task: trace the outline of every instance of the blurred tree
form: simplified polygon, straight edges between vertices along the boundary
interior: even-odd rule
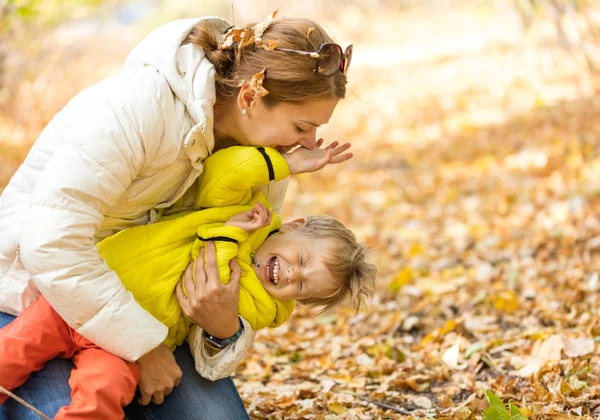
[[[20,78],[27,76],[27,64],[39,64],[37,60],[44,49],[49,47],[48,39],[53,31],[62,24],[70,24],[83,21],[104,11],[112,10],[117,6],[127,2],[127,0],[2,0],[0,4],[0,104],[8,99],[12,87],[17,86]]]
[[[584,0],[514,0],[515,7],[520,16],[525,30],[529,30],[541,20],[551,20],[554,27],[555,39],[559,47],[566,51],[576,60],[582,59],[590,72],[596,75],[600,75],[600,24],[591,18],[594,5],[592,1]]]

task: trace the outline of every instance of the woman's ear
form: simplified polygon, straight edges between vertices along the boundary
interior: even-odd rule
[[[289,222],[288,222],[282,225],[280,229],[281,232],[290,232],[298,229],[305,226],[306,224],[306,219],[304,218],[300,218]]]
[[[241,87],[237,99],[237,104],[240,112],[246,111],[247,112],[256,105],[259,96],[255,89],[248,83],[244,83]]]

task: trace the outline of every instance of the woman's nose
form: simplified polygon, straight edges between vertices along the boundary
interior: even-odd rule
[[[316,133],[313,131],[311,134],[300,141],[299,144],[307,149],[311,150],[315,148],[316,146]]]

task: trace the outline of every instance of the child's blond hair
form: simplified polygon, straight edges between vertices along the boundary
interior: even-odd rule
[[[328,239],[331,243],[328,254],[323,256],[324,264],[336,279],[340,279],[341,285],[337,291],[329,297],[321,298],[312,298],[302,299],[300,303],[312,306],[322,307],[321,312],[331,309],[348,300],[353,309],[358,312],[367,299],[373,295],[375,289],[376,269],[375,265],[367,262],[368,250],[364,245],[360,244],[354,233],[337,220],[329,216],[322,215],[308,217],[299,227],[300,231],[315,239]]]

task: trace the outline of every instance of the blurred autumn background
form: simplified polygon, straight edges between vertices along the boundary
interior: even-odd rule
[[[600,277],[600,99],[597,92],[600,69],[600,10],[592,0],[342,0],[318,1],[176,0],[3,0],[0,7],[0,189],[4,187],[45,125],[78,91],[118,71],[130,49],[150,30],[171,19],[215,14],[240,24],[260,20],[277,8],[280,15],[312,17],[324,25],[342,45],[355,44],[347,97],[321,135],[328,141],[351,141],[356,158],[342,166],[293,179],[283,218],[326,212],[345,221],[374,249],[373,257],[379,268],[379,293],[368,309],[356,315],[345,309],[318,316],[302,307],[284,327],[261,334],[250,357],[236,370],[235,380],[253,419],[366,419],[379,418],[498,419],[596,417],[600,414]]]

